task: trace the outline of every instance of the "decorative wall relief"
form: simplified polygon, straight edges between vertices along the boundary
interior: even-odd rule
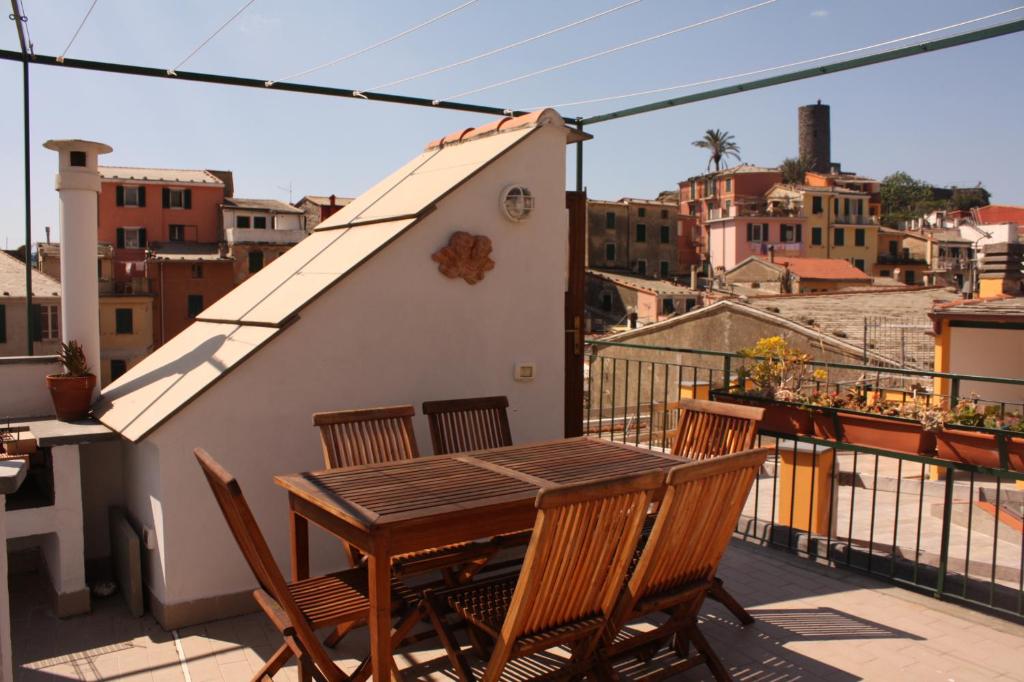
[[[432,255],[432,259],[439,264],[439,271],[448,278],[461,278],[471,285],[475,284],[483,279],[487,271],[491,270],[495,267],[495,263],[490,257],[492,246],[490,238],[479,235],[475,236],[463,231],[453,233],[447,246],[443,247]]]

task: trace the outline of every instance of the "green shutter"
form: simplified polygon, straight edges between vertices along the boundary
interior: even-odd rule
[[[162,188],[162,206],[166,209],[170,207],[170,192],[169,188]]]
[[[42,306],[38,304],[32,304],[31,309],[30,322],[31,328],[30,330],[33,341],[42,341]]]
[[[125,248],[125,233],[124,228],[116,228],[116,244],[117,248]]]
[[[6,312],[5,305],[0,304],[0,343],[4,343],[7,341],[6,332]]]
[[[119,184],[116,188],[116,205],[120,207],[120,206],[124,206],[124,187]]]
[[[191,199],[191,189],[186,189],[183,193],[183,207],[186,209],[191,209],[192,204]]]
[[[146,203],[145,187],[141,185],[138,189],[138,207],[145,207]]]

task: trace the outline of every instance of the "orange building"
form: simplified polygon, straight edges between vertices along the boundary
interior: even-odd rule
[[[233,262],[219,246],[221,239],[221,205],[230,194],[233,182],[230,172],[100,166],[102,184],[98,206],[99,242],[113,245],[113,265],[114,293],[153,293],[153,345],[158,346],[188,326],[196,315],[230,290],[233,285]]]

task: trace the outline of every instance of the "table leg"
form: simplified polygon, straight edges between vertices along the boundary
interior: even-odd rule
[[[391,632],[392,627],[391,610],[391,559],[387,544],[379,543],[368,557],[369,589],[370,608],[369,619],[370,647],[372,663],[372,674],[375,682],[392,679],[393,654]]]
[[[309,578],[309,557],[308,520],[294,511],[290,511],[292,570],[292,582]]]

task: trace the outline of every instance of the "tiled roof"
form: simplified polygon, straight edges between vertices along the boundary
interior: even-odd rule
[[[989,224],[1014,223],[1024,226],[1024,206],[1000,205],[995,204],[971,209],[978,223],[983,224]]]
[[[558,126],[568,131],[559,113],[549,109],[528,117],[530,122],[503,127],[494,124],[483,126],[496,132],[462,138],[462,143],[431,144],[427,150],[318,226],[317,230],[207,308],[187,329],[162,346],[104,389],[93,411],[100,421],[133,443],[145,437],[279,333],[288,333],[288,321],[414,226],[450,193],[543,126]]]
[[[305,195],[295,204],[298,205],[304,202],[312,203],[318,206],[331,206],[331,196],[315,195]],[[351,197],[344,197],[335,195],[335,205],[339,207],[343,207],[355,199]]]
[[[813,258],[796,258],[776,256],[774,263],[778,266],[787,267],[791,273],[802,279],[855,281],[859,280],[869,282],[871,278],[865,273],[848,262],[841,259]]]
[[[25,285],[25,263],[18,259],[0,250],[0,304],[7,298],[25,298],[26,294]],[[31,275],[32,281],[33,296],[48,297],[60,297],[60,283],[51,277],[33,268]]]
[[[837,194],[863,197],[868,196],[869,193],[836,186],[823,187],[800,184],[776,183],[773,187],[769,189],[769,192],[778,188],[795,192],[813,192]]]
[[[592,269],[587,269],[587,274],[625,287],[640,291],[644,291],[658,295],[695,295],[696,291],[687,287],[665,280],[629,276],[617,273]]]
[[[224,182],[207,170],[167,169],[105,166],[99,166],[98,170],[103,180],[127,180],[184,184],[203,184],[217,186],[224,186]]]
[[[929,238],[936,242],[953,243],[958,243],[971,244],[972,241],[963,237],[960,233],[958,229],[946,228],[937,228],[939,229],[923,230],[919,231],[920,235],[925,238]]]
[[[962,299],[936,305],[932,312],[932,316],[946,316],[987,318],[992,317],[1000,319],[1010,317],[1024,319],[1024,297],[1005,295],[975,299]]]
[[[236,208],[254,210],[268,211],[279,213],[299,214],[303,211],[295,207],[288,203],[272,199],[249,199],[233,197],[234,198],[225,198],[223,206],[231,208]]]

